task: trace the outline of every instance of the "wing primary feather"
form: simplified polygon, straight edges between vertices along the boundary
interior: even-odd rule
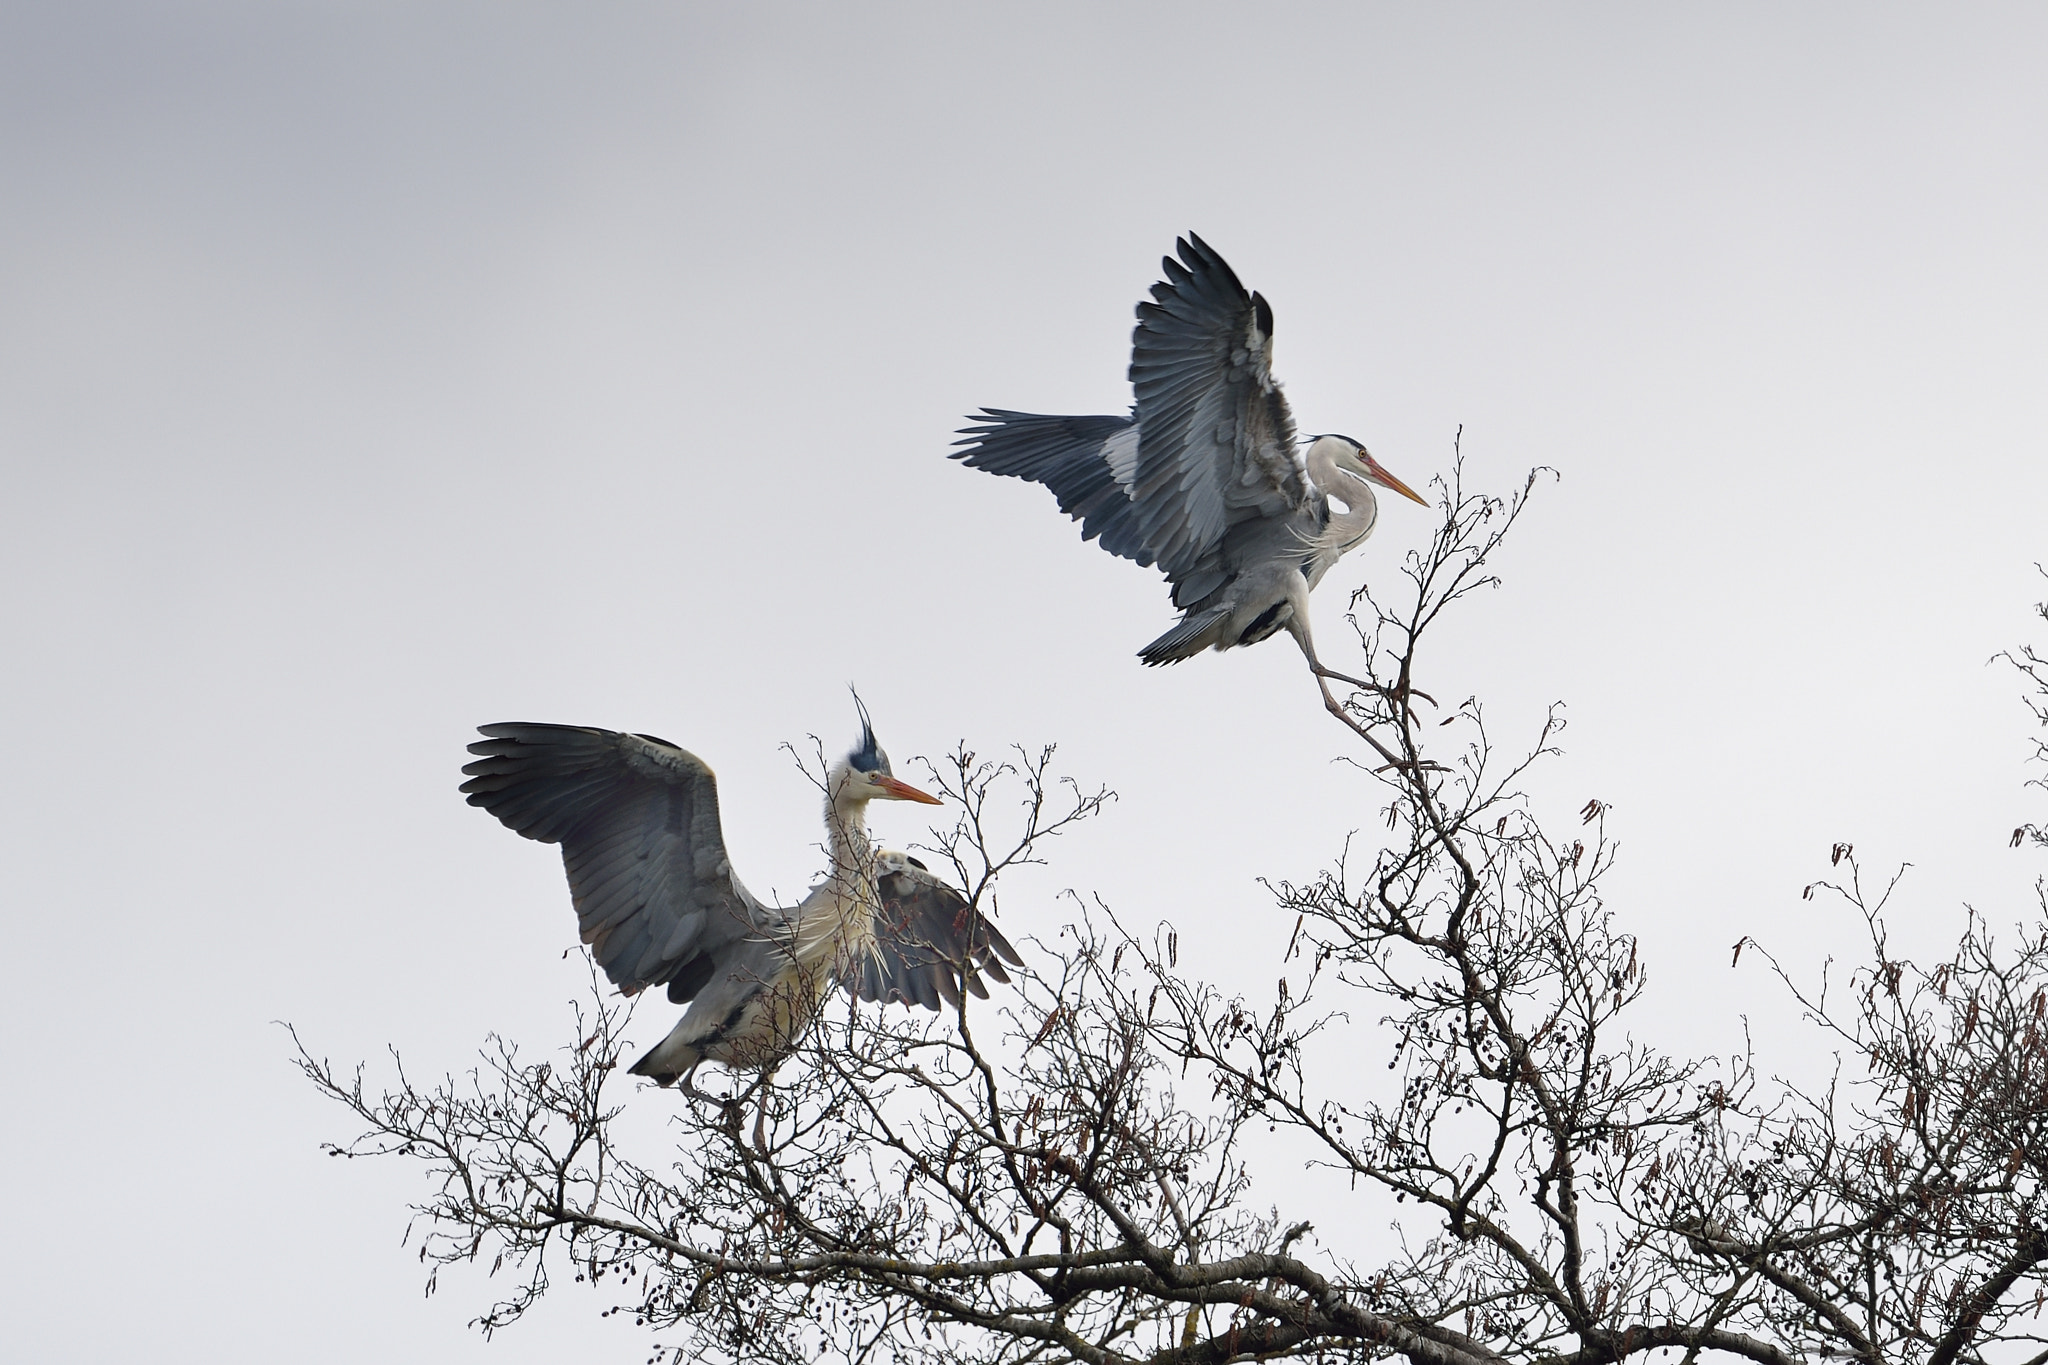
[[[467,746],[478,758],[464,766],[464,797],[524,836],[560,844],[582,938],[613,983],[627,993],[673,977],[687,963],[717,960],[745,938],[761,910],[731,873],[718,816],[715,777],[695,755],[657,737],[575,726],[503,721],[478,728],[484,738]]]

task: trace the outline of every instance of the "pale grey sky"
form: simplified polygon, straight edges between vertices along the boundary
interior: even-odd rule
[[[1936,943],[1970,899],[1997,921],[2021,914],[2040,859],[2003,843],[2044,801],[2021,788],[2026,718],[1990,654],[2029,636],[2048,545],[2048,12],[2037,6],[904,6],[17,4],[0,11],[0,620],[5,637],[0,979],[13,1233],[0,1253],[0,1320],[21,1359],[642,1360],[646,1342],[580,1290],[489,1347],[464,1328],[492,1286],[458,1273],[428,1302],[401,1230],[413,1174],[318,1156],[346,1128],[287,1067],[281,1018],[337,1059],[399,1045],[422,1072],[462,1065],[487,1029],[551,1044],[581,976],[556,857],[463,805],[453,788],[473,724],[517,717],[663,733],[718,767],[735,861],[755,888],[797,892],[817,865],[814,796],[777,744],[853,737],[844,685],[858,681],[892,755],[1059,740],[1066,769],[1120,790],[1120,805],[1003,897],[1011,937],[1057,928],[1066,885],[1098,892],[1134,921],[1173,917],[1197,961],[1234,987],[1264,988],[1286,939],[1254,877],[1308,876],[1375,815],[1287,642],[1147,672],[1131,656],[1172,619],[1156,577],[1083,544],[1046,494],[944,460],[960,416],[982,403],[1053,412],[1122,411],[1131,313],[1177,233],[1199,230],[1277,310],[1277,367],[1305,429],[1349,431],[1416,487],[1444,469],[1461,422],[1472,479],[1504,489],[1539,462],[1561,471],[1422,686],[1489,698],[1503,737],[1564,698],[1573,724],[1538,790],[1553,816],[1604,797],[1625,850],[1613,890],[1651,965],[1654,1000],[1636,1027],[1681,1045],[1729,1047],[1741,1013],[1784,1022],[1767,978],[1726,961],[1745,932],[1811,964],[1850,926],[1798,895],[1842,838],[1880,866],[1912,860],[1901,932]],[[1320,594],[1319,637],[1334,654],[1347,590],[1385,578],[1428,519],[1393,503]],[[1792,1069],[1810,1040],[1779,1028],[1763,1061]],[[879,830],[907,843],[920,817],[891,808]]]

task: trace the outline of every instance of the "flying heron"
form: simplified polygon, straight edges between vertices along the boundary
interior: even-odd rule
[[[1334,711],[1327,678],[1357,682],[1323,667],[1312,646],[1308,594],[1345,553],[1369,537],[1377,520],[1376,483],[1426,506],[1425,500],[1379,465],[1360,442],[1341,435],[1317,435],[1299,457],[1293,417],[1270,368],[1273,312],[1263,295],[1247,292],[1227,263],[1199,237],[1190,233],[1162,263],[1165,277],[1138,306],[1130,369],[1135,398],[1131,416],[1046,416],[984,407],[951,457],[992,473],[1042,482],[1103,549],[1163,571],[1182,619],[1139,652],[1144,664],[1157,665],[1257,642],[1285,629],[1295,638]]]
[[[769,1069],[792,1049],[838,982],[866,1001],[958,1005],[961,986],[985,998],[980,973],[1007,983],[1003,962],[1021,962],[1010,942],[957,892],[907,855],[873,847],[863,817],[870,800],[940,801],[895,777],[863,709],[861,744],[827,770],[825,812],[830,871],[795,907],[769,906],[746,889],[730,866],[722,835],[714,774],[698,757],[658,737],[576,726],[506,723],[482,726],[460,791],[522,836],[560,845],[582,937],[613,984],[626,996],[666,983],[669,1000],[690,1006],[667,1036],[629,1069],[666,1086],[689,1077],[706,1058],[739,1069]]]

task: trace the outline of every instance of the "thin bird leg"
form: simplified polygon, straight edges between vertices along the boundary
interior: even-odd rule
[[[1320,678],[1336,680],[1361,690],[1378,692],[1393,700],[1408,698],[1422,698],[1434,707],[1438,706],[1433,696],[1410,685],[1395,684],[1390,686],[1359,679],[1313,663],[1311,667]]]
[[[1305,614],[1299,607],[1289,621],[1287,627],[1301,648],[1312,671],[1321,683],[1327,703],[1330,697],[1327,681],[1334,680],[1363,691],[1376,692],[1397,703],[1408,697],[1421,697],[1433,706],[1437,705],[1433,697],[1410,686],[1389,686],[1352,677],[1322,665],[1315,653]]]
[[[694,1083],[694,1073],[702,1063],[701,1057],[698,1062],[692,1064],[678,1081],[678,1088],[692,1099],[717,1104],[724,1103],[723,1098],[698,1089]]]
[[[1378,692],[1392,701],[1420,698],[1426,701],[1434,708],[1439,706],[1432,695],[1408,685],[1397,684],[1389,686],[1358,679],[1315,664],[1311,667],[1319,678],[1331,679],[1344,683],[1360,690]]]
[[[1305,601],[1296,604],[1296,609],[1287,620],[1286,628],[1296,641],[1318,683],[1327,707],[1335,714],[1344,714],[1340,705],[1334,697],[1329,686],[1329,679],[1335,679],[1360,689],[1390,695],[1389,689],[1344,675],[1322,665],[1315,651],[1305,609]]]
[[[1315,652],[1305,610],[1307,603],[1303,600],[1295,604],[1295,610],[1289,615],[1285,627],[1296,641],[1316,679],[1327,709],[1334,715],[1356,731],[1391,761],[1394,756],[1361,728],[1331,691],[1328,680],[1334,674],[1321,664]]]
[[[1316,669],[1316,677],[1326,708],[1331,714],[1365,741],[1390,765],[1401,766],[1402,761],[1363,726],[1333,694],[1320,669]]]
[[[1315,655],[1304,613],[1298,610],[1289,620],[1287,628],[1300,646],[1316,679],[1326,707],[1330,713],[1372,747],[1381,757],[1388,768],[1421,770],[1441,768],[1431,760],[1411,761],[1398,756],[1369,731],[1332,693],[1327,679],[1333,676],[1348,682],[1356,682],[1323,667]],[[1359,682],[1360,687],[1390,695],[1389,689]]]
[[[776,1069],[772,1064],[763,1070],[754,1084],[749,1087],[749,1095],[758,1093],[753,1138],[756,1151],[765,1158],[769,1152],[766,1129],[767,1111],[769,1099],[768,1087]]]

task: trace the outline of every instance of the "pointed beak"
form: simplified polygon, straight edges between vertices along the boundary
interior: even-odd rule
[[[878,795],[884,799],[904,800],[925,804],[943,804],[941,799],[885,774],[874,779],[879,789]]]
[[[1376,482],[1426,507],[1430,505],[1428,501],[1391,474],[1368,456],[1366,461]]]

